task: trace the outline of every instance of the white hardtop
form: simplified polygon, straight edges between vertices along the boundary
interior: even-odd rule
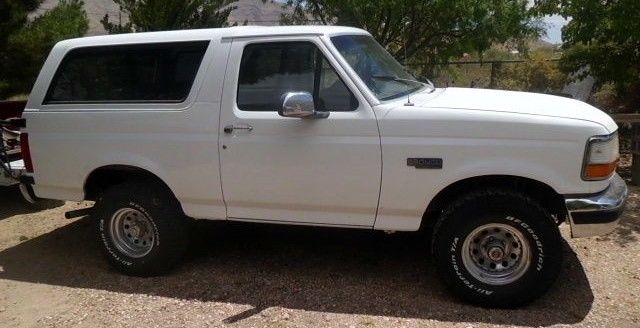
[[[223,28],[180,30],[153,32],[130,33],[87,37],[64,40],[58,43],[56,47],[69,48],[88,46],[119,44],[164,42],[191,41],[233,38],[259,37],[280,36],[313,35],[324,35],[331,36],[349,34],[361,34],[370,35],[367,31],[358,28],[338,26],[314,25],[304,26],[238,26]]]

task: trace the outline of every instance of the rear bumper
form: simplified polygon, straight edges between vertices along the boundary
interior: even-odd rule
[[[571,234],[573,238],[594,236],[609,233],[617,226],[628,195],[628,191],[625,181],[616,173],[611,180],[610,185],[603,191],[599,193],[586,195],[577,195],[565,196],[565,201],[568,212],[568,216],[571,228]]]
[[[19,185],[19,188],[24,198],[30,203],[34,203],[37,198],[33,190],[34,181],[33,176],[26,174],[26,170],[22,160],[16,160],[5,165],[8,170],[0,169],[0,186],[8,186]]]
[[[24,170],[24,165],[22,160],[17,160],[7,163],[0,163],[0,165],[5,165],[6,171],[0,166],[0,186],[11,186],[20,183],[20,177],[24,174],[25,168]]]

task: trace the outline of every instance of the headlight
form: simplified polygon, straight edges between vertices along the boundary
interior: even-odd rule
[[[586,149],[582,173],[583,180],[603,180],[609,178],[615,171],[617,167],[619,159],[619,141],[617,132],[607,136],[596,136],[589,139]]]

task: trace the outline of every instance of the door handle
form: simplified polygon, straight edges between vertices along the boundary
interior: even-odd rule
[[[235,130],[243,130],[252,131],[253,129],[254,128],[250,125],[246,124],[241,124],[243,125],[228,125],[223,128],[223,131],[228,134],[232,133]]]

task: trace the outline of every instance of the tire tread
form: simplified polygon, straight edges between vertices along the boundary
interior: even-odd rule
[[[431,250],[436,259],[439,274],[449,288],[458,296],[467,301],[486,307],[513,308],[528,304],[538,298],[548,290],[556,279],[560,271],[562,255],[561,237],[556,224],[547,210],[529,196],[517,191],[506,189],[491,188],[491,189],[471,191],[452,201],[441,214],[434,226],[432,237]],[[495,299],[478,297],[470,292],[468,288],[460,288],[457,277],[445,274],[442,262],[437,259],[441,247],[448,247],[448,245],[439,245],[440,235],[455,214],[471,204],[476,204],[480,201],[506,200],[516,201],[529,208],[533,212],[542,213],[543,225],[547,231],[544,233],[551,233],[552,245],[553,258],[558,259],[547,265],[549,270],[548,279],[541,280],[538,286],[527,293],[516,299]],[[556,240],[558,245],[553,245]]]
[[[163,188],[146,181],[138,181],[134,180],[113,186],[108,189],[101,195],[96,203],[96,211],[94,212],[99,243],[102,250],[112,267],[128,275],[137,276],[155,276],[168,272],[180,261],[187,249],[188,243],[188,222],[177,200],[172,194]],[[139,203],[144,203],[147,207],[150,203],[155,208],[146,210],[151,210],[155,213],[152,218],[160,236],[160,242],[153,257],[148,260],[135,261],[134,265],[126,266],[112,256],[102,241],[100,226],[100,218],[109,215],[110,202],[120,202],[127,199]]]

